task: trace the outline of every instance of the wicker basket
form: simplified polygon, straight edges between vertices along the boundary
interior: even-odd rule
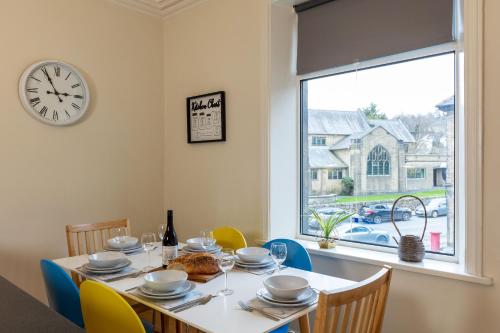
[[[425,248],[423,242],[423,240],[427,226],[427,213],[426,208],[424,204],[421,199],[415,196],[411,195],[403,195],[396,200],[393,205],[391,211],[391,221],[396,229],[400,237],[400,241],[398,243],[397,238],[393,237],[398,245],[398,254],[400,259],[404,261],[411,262],[420,262],[423,260],[425,253]],[[423,231],[421,237],[413,235],[402,235],[394,220],[394,210],[399,200],[406,197],[410,197],[418,200],[423,207],[425,216],[425,222]]]

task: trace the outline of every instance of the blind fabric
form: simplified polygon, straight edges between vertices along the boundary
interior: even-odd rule
[[[453,41],[453,0],[336,0],[298,13],[298,32],[297,73],[300,75],[362,61],[436,45]]]

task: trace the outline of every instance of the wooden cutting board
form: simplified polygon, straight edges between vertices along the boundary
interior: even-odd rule
[[[213,274],[189,274],[188,276],[188,280],[196,282],[205,283],[223,274],[222,270],[217,273]]]

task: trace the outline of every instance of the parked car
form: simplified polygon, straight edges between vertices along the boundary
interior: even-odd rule
[[[356,224],[352,225],[346,224],[338,227],[338,233],[340,238],[345,240],[349,240],[362,242],[375,243],[388,243],[390,239],[389,233],[385,231],[373,230],[375,229],[365,226],[361,226]]]
[[[340,213],[348,213],[348,212],[340,208],[332,207],[323,207],[325,208],[320,208],[316,210],[319,214],[328,217],[335,214]],[[306,217],[307,224],[311,230],[319,230],[320,228],[318,222],[312,218],[312,217],[309,213]],[[357,214],[354,214],[350,218],[361,217]]]
[[[383,204],[375,204],[368,206],[364,206],[360,208],[359,213],[362,217],[363,222],[379,224],[378,223],[390,221],[391,217],[391,207],[387,205]],[[407,221],[411,218],[412,214],[410,209],[404,208],[396,207],[394,211],[394,221]]]
[[[435,218],[439,216],[446,216],[448,211],[447,203],[446,198],[437,198],[431,200],[425,205],[427,212],[428,216],[431,217]],[[425,215],[422,207],[418,207],[416,211],[416,215],[422,217]]]

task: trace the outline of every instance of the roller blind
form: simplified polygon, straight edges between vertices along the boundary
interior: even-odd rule
[[[453,41],[453,0],[345,0],[323,1],[312,0],[296,7],[298,17],[297,72],[300,75],[361,61],[418,49]]]

